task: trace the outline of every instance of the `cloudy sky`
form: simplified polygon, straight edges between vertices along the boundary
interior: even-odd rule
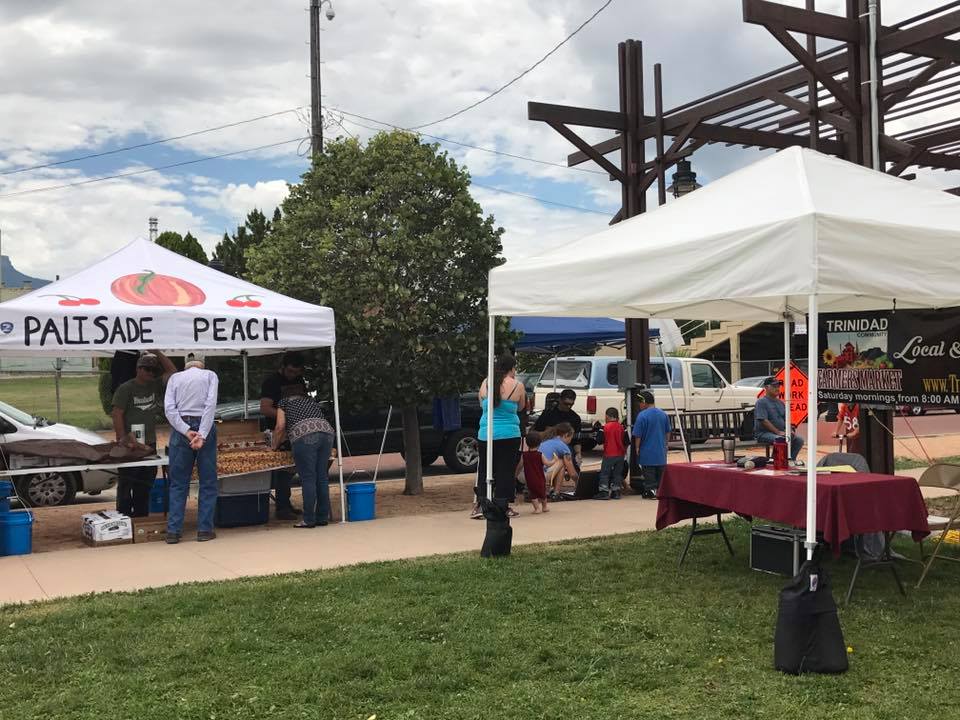
[[[309,101],[308,0],[166,0],[163,4],[83,2],[79,0],[4,0],[0,5],[0,219],[4,251],[21,271],[43,278],[70,274],[145,232],[149,215],[157,215],[162,229],[194,233],[209,250],[255,206],[270,214],[306,167]],[[326,132],[368,137],[379,123],[408,127],[430,123],[481,98],[529,66],[604,4],[604,0],[334,0],[335,20],[322,19],[323,103],[342,122]],[[617,106],[616,42],[629,38],[643,40],[650,107],[653,62],[663,63],[665,106],[671,107],[790,61],[788,55],[764,29],[741,22],[741,0],[615,0],[582,32],[522,80],[478,108],[424,131],[438,137],[563,165],[570,146],[548,127],[525,119],[528,100],[613,109]],[[605,226],[619,206],[617,187],[589,164],[578,171],[441,143],[473,174],[475,196],[504,228],[507,257],[520,257]],[[698,151],[693,165],[706,183],[759,157],[757,152],[719,146]],[[265,115],[268,119],[74,163],[64,161]],[[937,0],[884,0],[884,22],[890,24],[940,4]],[[42,189],[178,163],[180,167],[59,189]],[[818,0],[819,10],[840,13],[843,0]],[[223,153],[229,157],[191,163]],[[606,135],[585,133],[593,141]]]

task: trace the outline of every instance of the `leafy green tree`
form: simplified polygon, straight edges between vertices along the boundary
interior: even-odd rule
[[[161,246],[199,263],[206,265],[208,261],[206,253],[196,238],[189,231],[184,237],[173,231],[163,231],[157,238],[156,243]]]
[[[402,409],[406,463],[406,494],[422,493],[418,406],[436,396],[445,396],[476,388],[486,371],[486,300],[488,271],[501,263],[501,232],[469,193],[470,176],[434,144],[424,144],[413,134],[398,131],[378,134],[364,148],[354,138],[330,142],[282,205],[283,216],[268,242],[249,249],[248,262],[254,282],[309,302],[330,306],[335,310],[341,394],[348,409],[392,405]]]
[[[259,209],[255,209],[248,214],[244,225],[238,226],[233,236],[224,233],[223,240],[215,247],[214,255],[224,264],[224,272],[237,277],[246,279],[248,275],[247,261],[246,256],[249,248],[258,246],[268,238],[274,225],[280,218],[280,211],[278,207],[274,212],[273,221],[267,219],[265,215]]]

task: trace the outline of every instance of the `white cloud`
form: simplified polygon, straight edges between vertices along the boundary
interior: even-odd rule
[[[242,224],[249,212],[255,208],[259,209],[270,217],[274,209],[279,206],[288,194],[288,184],[282,180],[257,182],[253,185],[232,183],[220,188],[208,186],[199,189],[207,194],[197,198],[196,203],[202,207],[217,211],[220,214],[233,219],[236,225]]]
[[[62,153],[82,154],[130,142],[176,135],[309,104],[307,13],[305,0],[237,0],[231,4],[168,0],[161,7],[132,3],[93,3],[80,0],[34,0],[0,3],[0,172],[41,162]],[[333,23],[321,18],[324,104],[404,126],[434,120],[481,98],[538,59],[599,7],[602,0],[491,0],[473,4],[458,0],[335,0],[337,15]],[[740,0],[623,0],[615,2],[569,43],[515,85],[470,112],[426,129],[427,133],[563,164],[573,147],[549,126],[527,120],[528,100],[610,109],[618,105],[616,43],[632,35],[644,41],[647,110],[652,108],[652,64],[663,63],[665,105],[669,108],[790,61],[787,54],[764,28],[742,23]],[[88,187],[0,200],[0,227],[15,262],[42,276],[78,266],[144,231],[146,217],[157,213],[164,227],[198,235],[209,251],[227,219],[236,224],[256,205],[269,212],[287,193],[282,179],[304,164],[295,144],[263,151],[230,166],[196,165],[187,173],[157,173]],[[605,218],[476,189],[478,200],[504,224],[511,253],[554,242],[565,233],[606,226]],[[616,207],[620,190],[602,174],[589,174],[453,146],[444,147],[479,179],[493,176],[518,178],[510,188],[523,191],[541,178],[573,187],[590,203]],[[308,131],[301,116],[291,112],[263,121],[177,141],[171,147],[199,155],[218,154],[304,136]],[[81,164],[50,171],[0,176],[0,194],[95,176],[93,166]],[[704,180],[714,179],[758,157],[757,153],[714,145],[697,153],[693,164]],[[941,0],[884,0],[884,23],[890,24],[938,5]],[[819,11],[840,13],[843,0],[819,0]],[[142,156],[133,152],[122,161],[131,168],[143,165]],[[613,133],[582,130],[585,140],[598,141]],[[943,119],[936,111],[911,126]],[[371,132],[347,123],[350,132],[366,137]],[[942,173],[933,179],[958,185]]]

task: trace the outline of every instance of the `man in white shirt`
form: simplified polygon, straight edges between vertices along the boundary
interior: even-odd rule
[[[217,445],[214,418],[219,382],[215,373],[205,369],[202,356],[192,354],[187,357],[184,371],[173,374],[167,384],[164,405],[165,415],[171,427],[169,446],[169,509],[166,542],[171,545],[180,541],[189,486],[195,464],[199,476],[197,541],[214,540],[214,515],[218,495],[217,472]]]

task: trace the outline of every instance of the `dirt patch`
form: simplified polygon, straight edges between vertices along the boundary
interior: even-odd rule
[[[388,480],[377,483],[376,512],[378,518],[462,510],[466,513],[471,506],[474,475],[450,475],[425,478],[424,494],[416,496],[403,496],[404,484],[402,480]],[[73,548],[87,547],[82,541],[80,533],[82,514],[115,508],[113,501],[53,508],[41,508],[34,510],[35,520],[33,531],[33,552],[38,553]],[[340,521],[340,487],[331,483],[331,500],[334,520]],[[188,502],[185,533],[195,526],[196,500],[192,497]],[[293,488],[293,501],[296,506],[301,507],[300,488]],[[289,526],[291,521],[278,521],[271,516],[268,526]],[[150,517],[157,518],[163,517],[158,514]]]

